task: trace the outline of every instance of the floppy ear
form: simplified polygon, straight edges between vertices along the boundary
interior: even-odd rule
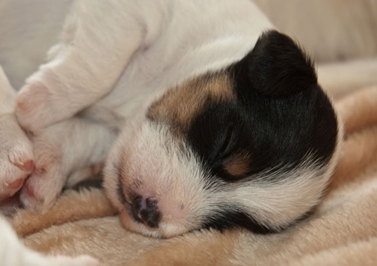
[[[231,67],[231,71],[234,81],[234,89],[237,100],[237,109],[243,119],[242,128],[246,137],[242,142],[243,147],[248,142],[252,164],[249,168],[256,172],[283,165],[291,167],[295,167],[308,158],[309,154],[312,162],[327,164],[335,149],[338,134],[337,121],[334,110],[330,101],[325,93],[317,83],[317,79],[313,65],[300,48],[287,36],[276,31],[269,31],[260,37],[253,50],[240,61]]]
[[[272,30],[263,34],[258,40],[253,50],[243,59],[236,65],[237,69],[237,76],[243,80],[242,82],[247,84],[249,88],[256,90],[262,95],[272,97],[285,97],[293,95],[312,86],[317,84],[317,77],[312,62],[291,38],[274,30]]]

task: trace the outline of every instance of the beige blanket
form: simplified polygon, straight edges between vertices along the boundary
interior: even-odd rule
[[[345,127],[346,134],[340,161],[331,183],[321,203],[311,216],[280,234],[258,235],[242,230],[234,230],[221,233],[216,231],[197,231],[166,240],[149,238],[126,231],[120,225],[116,213],[100,190],[94,189],[79,193],[72,191],[65,192],[55,207],[47,213],[40,216],[21,210],[11,221],[18,234],[24,238],[24,243],[33,249],[46,253],[74,255],[89,254],[99,259],[106,265],[270,265],[377,265],[377,86],[359,91],[337,101],[336,105]]]

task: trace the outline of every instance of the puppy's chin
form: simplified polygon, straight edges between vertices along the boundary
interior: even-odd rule
[[[185,233],[190,230],[183,226],[163,223],[159,224],[159,228],[152,228],[148,227],[141,223],[135,221],[127,211],[125,208],[122,208],[119,215],[121,224],[125,229],[142,235],[147,236],[158,238],[168,238],[173,237]]]

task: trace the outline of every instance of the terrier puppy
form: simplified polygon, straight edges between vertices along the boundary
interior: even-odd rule
[[[51,207],[68,179],[80,180],[90,173],[90,166],[106,161],[104,172],[104,185],[108,196],[120,212],[121,221],[127,229],[153,237],[170,237],[200,228],[224,229],[241,226],[259,232],[279,231],[301,218],[317,204],[333,170],[338,156],[341,132],[331,102],[318,84],[313,64],[309,58],[291,38],[277,31],[255,5],[248,0],[169,1],[165,0],[121,1],[78,0],[74,2],[63,29],[60,43],[51,48],[48,62],[29,78],[17,97],[17,118],[22,127],[33,133],[35,169],[25,183],[20,193],[21,203],[28,208],[43,211]]]

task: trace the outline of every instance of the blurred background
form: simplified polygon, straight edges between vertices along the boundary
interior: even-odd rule
[[[318,65],[318,73],[320,81],[326,89],[337,95],[361,86],[372,84],[377,84],[377,0],[253,0],[270,19],[280,31],[284,32],[300,43],[307,53],[313,57]],[[38,65],[46,59],[46,50],[57,42],[58,36],[66,15],[73,0],[0,0],[0,63],[8,74],[13,86],[17,89],[21,87],[26,77],[35,71]],[[14,31],[22,32],[27,34],[14,34]],[[15,38],[20,35],[25,39]]]
[[[353,59],[363,57],[377,56],[377,0],[286,0],[282,1],[270,0],[253,0],[270,19],[277,28],[291,36],[300,42],[305,49],[315,58],[317,62],[324,62]]]

